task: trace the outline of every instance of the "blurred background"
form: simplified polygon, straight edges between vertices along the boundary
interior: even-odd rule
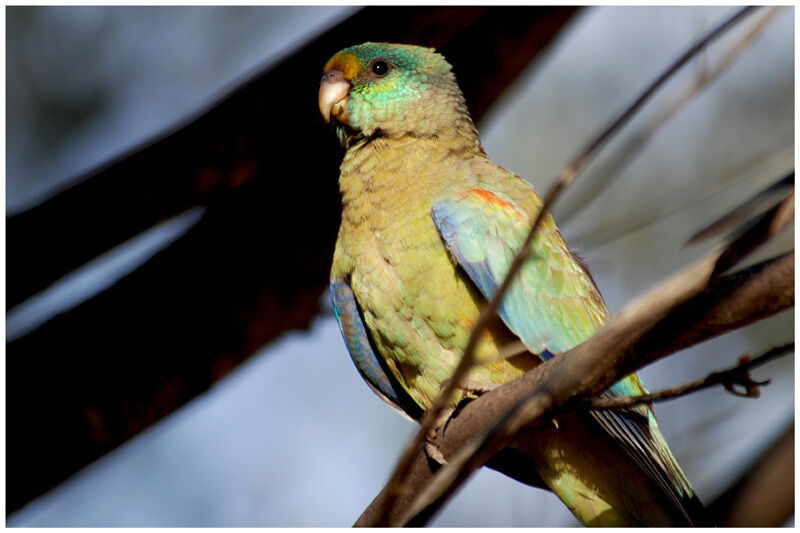
[[[360,379],[347,354],[325,293],[321,297],[321,311],[306,329],[287,332],[230,371],[205,392],[8,517],[8,526],[350,526],[383,486],[416,427],[384,405]],[[7,57],[6,210],[10,217],[56,194],[68,181],[187,121],[235,87],[356,11],[353,7],[118,8],[92,7],[11,7],[6,9]],[[703,254],[710,245],[682,247],[693,233],[794,167],[794,10],[780,8],[763,31],[714,83],[671,116],[627,165],[616,167],[607,155],[635,140],[709,68],[765,13],[759,12],[681,72],[590,168],[553,211],[567,241],[587,261],[612,313],[659,280]],[[490,158],[532,182],[541,194],[583,145],[697,37],[731,13],[729,8],[625,8],[587,8],[575,14],[546,50],[531,63],[479,120],[481,139]],[[724,492],[775,439],[794,424],[794,357],[784,357],[753,373],[772,382],[757,400],[738,398],[716,388],[656,406],[665,437],[702,500],[708,504]],[[106,290],[182,236],[204,216],[204,207],[194,207],[159,223],[7,310],[7,344],[24,338],[60,314]],[[573,526],[576,520],[552,494],[517,483],[491,470],[481,469],[432,522],[437,526]],[[734,363],[742,353],[757,353],[794,339],[793,309],[687,350],[640,371],[651,391],[690,380]],[[276,178],[303,180],[310,190],[335,183],[336,173]],[[792,248],[793,232],[771,244],[752,261]],[[65,361],[82,356],[67,346],[52,357]],[[613,175],[613,184],[593,190],[598,175]],[[317,78],[323,63],[307,65],[311,79]],[[298,90],[294,79],[280,79],[287,92]],[[295,199],[299,218],[316,216],[303,211],[302,199]],[[308,131],[326,129],[318,120],[307,124]],[[337,222],[320,217],[314,222],[325,228]],[[264,210],[281,198],[264,198]],[[309,142],[309,158],[321,148]],[[115,359],[115,345],[110,345],[106,357]],[[308,107],[316,109],[312,85]]]

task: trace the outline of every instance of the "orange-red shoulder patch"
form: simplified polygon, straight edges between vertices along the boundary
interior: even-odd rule
[[[496,204],[502,207],[514,208],[513,204],[494,193],[488,190],[479,188],[469,189],[469,193],[473,195],[478,197],[487,202]]]

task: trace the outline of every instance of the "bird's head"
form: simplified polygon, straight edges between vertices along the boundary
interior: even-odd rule
[[[456,83],[450,64],[432,48],[408,45],[369,42],[347,48],[334,55],[325,65],[319,92],[319,105],[321,114],[326,121],[333,121],[343,145],[353,138],[370,138],[375,136],[396,137],[407,135],[422,137],[439,137],[464,127],[464,121],[468,122],[468,129],[474,130],[461,92]]]

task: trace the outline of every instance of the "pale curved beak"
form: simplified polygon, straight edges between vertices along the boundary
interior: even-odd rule
[[[338,118],[346,111],[346,101],[351,85],[342,72],[337,70],[331,70],[323,76],[320,84],[319,95],[319,108],[325,122],[329,122],[332,114]]]

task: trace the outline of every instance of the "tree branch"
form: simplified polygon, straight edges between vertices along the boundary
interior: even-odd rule
[[[754,381],[749,375],[749,370],[766,363],[777,357],[790,353],[794,351],[794,342],[774,348],[755,358],[747,355],[741,357],[737,365],[728,369],[714,372],[703,378],[657,392],[638,396],[618,397],[596,397],[588,398],[580,402],[590,409],[612,409],[625,408],[640,404],[677,398],[699,390],[722,384],[731,393],[738,396],[756,398],[760,396],[759,386],[769,385],[770,380],[759,382]],[[737,384],[745,389],[745,393],[739,392],[733,388]]]
[[[687,304],[671,311],[661,320],[662,328],[654,328],[652,332],[657,339],[647,336],[630,348],[630,357],[637,360],[636,368],[689,346],[788,309],[794,304],[794,254],[792,253],[716,279],[708,288],[701,292]],[[591,340],[566,354],[549,360],[527,374],[492,391],[467,404],[448,424],[437,433],[437,445],[450,462],[477,435],[484,435],[511,409],[553,378],[558,370],[572,367],[575,352],[583,351]],[[391,523],[402,523],[404,511],[410,507],[414,498],[424,487],[429,486],[435,475],[423,451],[418,449],[414,456],[404,491],[398,499],[390,515]],[[377,524],[388,491],[386,486],[358,519],[355,526],[373,526]],[[430,505],[418,517],[420,522],[430,517],[436,508]],[[700,312],[686,313],[692,305],[700,308]],[[629,373],[628,369],[617,372],[621,376]],[[613,382],[615,376],[611,376],[608,381]]]

